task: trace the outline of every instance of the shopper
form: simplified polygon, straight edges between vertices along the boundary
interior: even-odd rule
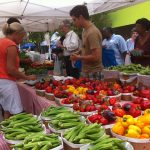
[[[72,61],[81,60],[82,62],[82,76],[101,79],[101,72],[103,68],[102,63],[102,47],[101,42],[102,44],[102,38],[101,34],[99,30],[90,20],[88,11],[86,6],[82,5],[77,5],[79,6],[75,6],[70,12],[70,15],[76,27],[81,28],[83,28],[82,37],[82,43],[83,47],[81,49],[81,54],[72,54],[71,59]]]
[[[141,64],[145,66],[149,66],[150,64],[150,22],[149,20],[145,18],[141,18],[136,21],[136,29],[139,35],[135,41],[135,45],[134,50],[131,52],[132,56],[132,61],[133,63],[137,63]]]
[[[124,62],[125,58],[125,57],[127,53],[127,48],[125,39],[120,35],[118,35],[114,34],[113,29],[110,27],[104,27],[103,30],[104,37],[105,39],[103,41],[103,45],[106,49],[110,49],[114,50],[116,61],[118,66],[119,65],[123,65],[125,61]]]
[[[11,17],[9,19],[8,17],[7,23],[10,24],[14,22],[16,22],[20,23],[20,22],[17,18]],[[5,36],[1,30],[0,33],[0,38],[4,38]]]
[[[23,39],[26,34],[25,30],[24,29],[20,23],[15,22],[9,24],[7,23],[4,25],[2,30],[5,36],[5,38],[0,39],[0,105],[1,103],[3,110],[4,108],[4,117],[5,119],[10,117],[11,115],[19,113],[23,111],[23,110],[18,89],[16,83],[16,79],[35,80],[36,78],[37,77],[33,75],[27,76],[24,74],[18,71],[19,67],[19,54],[18,47],[17,45],[22,42]]]
[[[70,60],[70,56],[73,55],[71,54],[77,51],[79,47],[79,38],[77,34],[72,30],[71,29],[71,24],[69,20],[64,20],[60,26],[61,31],[65,34],[65,39],[63,40],[63,44],[62,44],[59,42],[58,46],[62,48],[63,50],[64,59],[66,70],[67,76],[71,76],[75,78],[79,78],[79,69],[74,66],[74,62]]]
[[[131,38],[129,38],[126,42],[128,51],[130,51],[134,50],[135,41],[138,35],[138,34],[135,28],[134,27],[131,31]]]
[[[135,45],[135,49],[138,49],[143,50],[143,54],[148,55],[150,55],[150,31],[149,33],[150,27],[150,22],[149,20],[145,18],[140,18],[142,19],[138,19],[136,22],[136,29],[139,35],[136,40]]]

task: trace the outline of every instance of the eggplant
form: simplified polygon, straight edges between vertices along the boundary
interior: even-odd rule
[[[105,110],[105,112],[104,110],[102,114],[104,118],[111,122],[111,121],[115,121],[116,119],[115,113],[109,110]]]
[[[129,103],[127,103],[123,105],[123,109],[128,112],[129,110],[130,112],[130,110],[132,107],[133,106]]]
[[[86,93],[92,95],[94,95],[94,90],[87,90]]]

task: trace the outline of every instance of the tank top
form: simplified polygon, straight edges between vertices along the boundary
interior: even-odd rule
[[[7,65],[7,48],[11,46],[16,46],[17,50],[18,50],[17,45],[11,40],[7,38],[4,38],[0,39],[0,79],[3,79],[16,80],[16,78],[11,76],[11,75],[8,74]],[[19,68],[19,51],[18,51],[18,55],[16,57],[16,70],[20,69]]]

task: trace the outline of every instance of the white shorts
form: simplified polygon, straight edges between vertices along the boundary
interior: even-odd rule
[[[12,114],[17,114],[23,111],[23,106],[22,108],[21,100],[17,85],[15,81],[13,81],[5,79],[0,79],[0,104],[1,104],[3,109],[5,110],[3,111],[9,111],[11,115]]]

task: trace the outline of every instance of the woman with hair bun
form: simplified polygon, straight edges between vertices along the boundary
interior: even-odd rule
[[[5,36],[5,38],[1,38],[0,41],[0,104],[1,104],[4,111],[4,119],[9,118],[11,115],[16,114],[17,114],[23,111],[23,107],[22,106],[20,97],[19,92],[17,87],[16,82],[17,79],[34,80],[36,79],[36,76],[33,75],[27,76],[24,74],[18,71],[19,67],[19,54],[18,47],[17,45],[21,43],[26,33],[23,27],[20,23],[16,22],[14,22],[10,24],[7,23],[4,25],[2,30]]]

